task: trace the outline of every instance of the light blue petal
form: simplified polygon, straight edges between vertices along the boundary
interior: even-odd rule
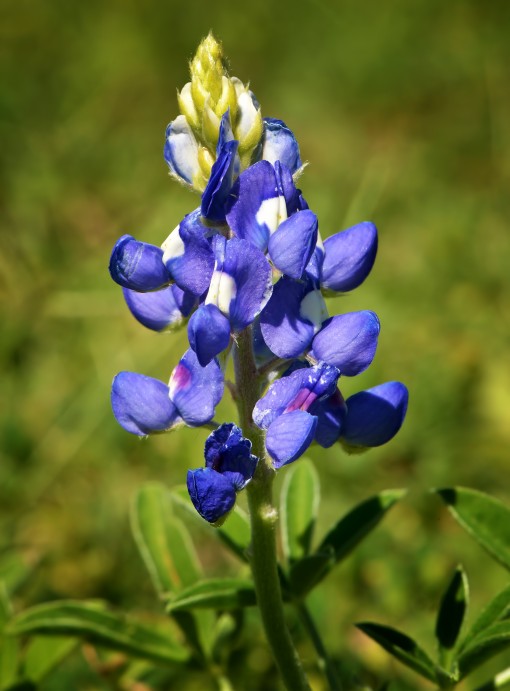
[[[198,145],[194,135],[184,115],[180,115],[167,126],[165,137],[164,157],[172,173],[173,173],[191,186],[196,175],[200,174],[200,168],[198,160]]]
[[[287,127],[283,121],[272,118],[264,118],[264,142],[262,152],[262,158],[273,164],[278,160],[283,164],[293,173],[302,166],[298,143],[292,131]]]
[[[266,440],[266,447],[273,461],[273,466],[278,469],[284,465],[293,462],[303,454],[313,441],[317,423],[317,418],[299,409],[276,418],[267,431]]]
[[[190,349],[185,353],[172,373],[169,384],[169,395],[180,415],[189,426],[199,426],[213,419],[215,406],[219,403],[223,395],[224,383],[223,373],[217,361],[213,360],[205,367],[201,366],[195,353]]]
[[[339,368],[343,376],[354,376],[365,370],[371,363],[375,355],[380,328],[380,324],[376,314],[370,311],[361,311],[335,316],[326,321],[322,329],[318,332],[313,341],[311,354],[315,358],[334,365]]]
[[[124,288],[123,292],[128,308],[136,319],[142,324],[148,328],[155,331],[160,331],[164,330],[170,326],[178,325],[182,320],[183,316],[174,296],[173,286],[168,287],[154,292],[142,293]]]
[[[113,379],[111,394],[111,403],[114,414],[118,422],[126,431],[139,436],[145,436],[151,433],[165,431],[177,424],[182,422],[174,405],[169,398],[169,389],[163,382],[148,376],[132,372],[121,372]]]
[[[374,224],[369,222],[363,222],[327,238],[324,244],[325,255],[322,272],[322,284],[327,288],[334,291],[345,292],[355,289],[363,282],[370,272],[374,263],[377,251],[377,230]]]

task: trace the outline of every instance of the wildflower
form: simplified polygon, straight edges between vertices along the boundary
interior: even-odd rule
[[[205,444],[206,467],[188,471],[187,478],[187,485],[191,500],[200,515],[210,523],[216,523],[225,517],[235,504],[237,492],[241,491],[246,486],[253,476],[258,461],[257,457],[251,454],[251,442],[242,436],[242,432],[234,423],[223,424],[208,437]]]

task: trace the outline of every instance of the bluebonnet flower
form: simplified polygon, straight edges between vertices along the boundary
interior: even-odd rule
[[[325,448],[339,444],[350,454],[388,442],[399,431],[407,411],[408,391],[400,382],[388,382],[344,399],[337,385],[342,377],[354,377],[368,368],[376,353],[380,326],[378,316],[368,310],[329,315],[324,296],[352,291],[368,277],[376,258],[378,239],[376,225],[366,221],[321,240],[318,220],[295,183],[303,168],[297,138],[282,120],[262,117],[259,103],[248,87],[225,71],[221,47],[210,35],[201,44],[190,66],[191,80],[178,94],[180,113],[166,130],[164,154],[172,176],[201,193],[200,205],[179,223],[159,248],[124,234],[115,244],[110,261],[110,274],[122,286],[128,309],[141,324],[157,332],[187,325],[189,347],[173,371],[168,384],[141,374],[122,371],[112,382],[112,408],[119,423],[128,431],[139,436],[169,431],[180,425],[195,427],[210,424],[223,394],[226,359],[241,333],[248,328],[260,384],[264,373],[271,381],[252,411],[252,422],[264,432],[266,450],[275,469],[296,461],[313,442]],[[251,443],[233,423],[223,424],[205,442],[206,467],[188,471],[187,483],[191,499],[200,516],[214,525],[223,520],[235,504],[237,493],[253,478],[258,460],[251,452]]]
[[[208,437],[205,444],[205,467],[188,471],[187,478],[187,485],[191,500],[200,515],[209,522],[217,524],[234,507],[237,492],[241,491],[246,486],[253,476],[259,459],[251,453],[251,442],[242,436],[242,432],[234,423],[223,424]]]

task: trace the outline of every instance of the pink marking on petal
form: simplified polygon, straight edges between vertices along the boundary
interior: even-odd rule
[[[181,361],[175,368],[172,373],[169,384],[170,397],[171,399],[176,391],[188,389],[191,384],[192,373]]]

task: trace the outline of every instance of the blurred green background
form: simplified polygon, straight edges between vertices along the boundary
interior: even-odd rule
[[[189,430],[140,442],[117,427],[109,406],[110,379],[123,368],[166,379],[183,351],[186,335],[155,335],[134,322],[107,270],[110,248],[122,232],[158,245],[199,200],[170,180],[162,156],[164,129],[177,112],[175,93],[187,80],[187,64],[201,38],[211,29],[222,40],[234,74],[251,83],[265,115],[284,119],[299,139],[303,158],[310,163],[300,183],[325,237],[360,220],[373,219],[380,231],[380,251],[371,277],[353,294],[331,301],[330,310],[375,309],[383,323],[378,355],[368,372],[343,384],[344,395],[389,379],[402,379],[410,389],[409,417],[395,441],[361,457],[346,457],[338,447],[312,452],[323,486],[319,534],[353,504],[386,487],[409,487],[408,496],[312,599],[327,645],[342,656],[353,655],[376,674],[401,676],[403,688],[422,688],[417,678],[402,671],[350,625],[368,618],[400,627],[432,648],[434,608],[457,562],[463,561],[472,584],[472,607],[476,612],[508,578],[453,521],[428,490],[435,486],[470,485],[510,502],[510,148],[510,3],[504,0],[389,0],[374,2],[315,0],[245,3],[108,0],[87,2],[3,0],[0,12],[1,249],[0,253],[2,400],[0,481],[1,559],[15,571],[17,555],[34,567],[16,602],[18,607],[57,597],[101,597],[130,610],[158,608],[130,534],[127,511],[137,486],[152,478],[173,485],[184,482],[186,468],[201,465],[205,430]],[[77,654],[44,688],[105,688]],[[202,531],[196,535],[208,574],[235,573],[235,566]],[[248,665],[269,665],[259,641]],[[510,663],[504,654],[479,677]],[[225,401],[218,417],[228,419],[233,408]]]

